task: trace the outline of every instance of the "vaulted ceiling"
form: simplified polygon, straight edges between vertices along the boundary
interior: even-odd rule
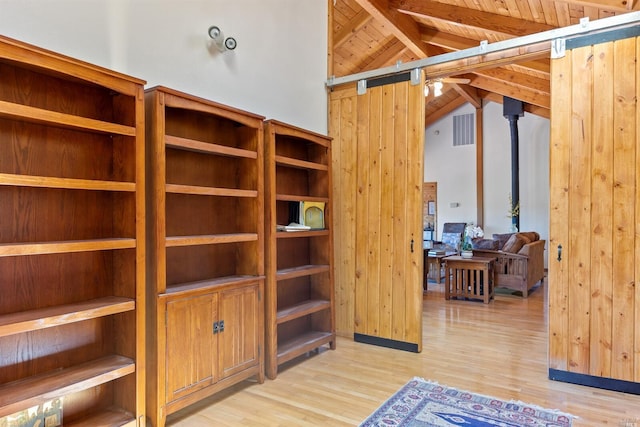
[[[640,9],[636,0],[438,0],[329,0],[330,14],[330,75],[340,77],[403,63],[478,46],[485,40],[491,43],[576,24],[585,16],[591,21]],[[426,125],[430,124],[467,102],[479,107],[482,99],[500,102],[506,96],[523,101],[527,112],[549,118],[550,98],[550,59],[547,51],[536,54],[516,56],[508,61],[496,61],[501,65],[478,67],[445,79],[442,95],[435,97],[432,90],[426,98]],[[453,80],[459,83],[445,83]]]

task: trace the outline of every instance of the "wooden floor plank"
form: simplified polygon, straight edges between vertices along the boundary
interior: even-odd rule
[[[246,381],[171,416],[169,425],[182,427],[219,426],[356,426],[412,377],[418,376],[451,386],[508,400],[513,399],[567,412],[577,416],[573,426],[605,426],[640,425],[640,396],[627,394],[547,380],[547,291],[546,284],[533,290],[528,299],[499,292],[491,303],[457,300],[444,301],[444,284],[430,283],[423,302],[423,349],[421,353],[413,353],[358,343],[346,338],[338,338],[336,351],[324,350],[282,365],[276,380],[268,381],[261,385]]]

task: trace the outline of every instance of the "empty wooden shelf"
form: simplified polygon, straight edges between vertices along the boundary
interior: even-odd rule
[[[276,378],[279,365],[326,344],[335,349],[335,337],[332,235],[331,227],[330,138],[274,120],[270,120],[265,123],[266,263],[266,301],[265,305],[266,333],[266,373],[269,378]],[[324,227],[299,231],[279,231],[277,226],[305,220],[299,213],[305,202],[312,202],[326,208],[320,214]]]
[[[143,81],[4,37],[0,37],[0,194],[0,290],[0,418],[55,399],[63,401],[64,425],[111,425],[142,425],[145,417],[144,385],[145,285],[144,104]]]

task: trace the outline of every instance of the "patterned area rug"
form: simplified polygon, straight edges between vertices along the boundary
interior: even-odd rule
[[[405,426],[409,427],[438,426],[484,426],[520,427],[524,426],[567,427],[572,425],[572,416],[554,410],[550,410],[520,402],[509,402],[448,387],[416,377],[405,385],[362,423],[359,427],[378,426]]]

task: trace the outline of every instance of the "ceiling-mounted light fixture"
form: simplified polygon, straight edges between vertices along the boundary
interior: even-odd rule
[[[437,97],[442,95],[443,83],[439,80],[431,81],[427,80],[425,83],[424,88],[424,95],[425,97],[429,96],[432,87],[434,97]]]
[[[426,80],[425,82],[424,93],[425,97],[429,95],[431,88],[433,89],[433,95],[436,97],[443,95],[443,87],[444,83],[463,84],[468,84],[472,81],[467,78],[445,77],[432,80]]]
[[[443,84],[442,81],[438,80],[433,83],[434,89],[434,96],[437,97],[442,95]]]

